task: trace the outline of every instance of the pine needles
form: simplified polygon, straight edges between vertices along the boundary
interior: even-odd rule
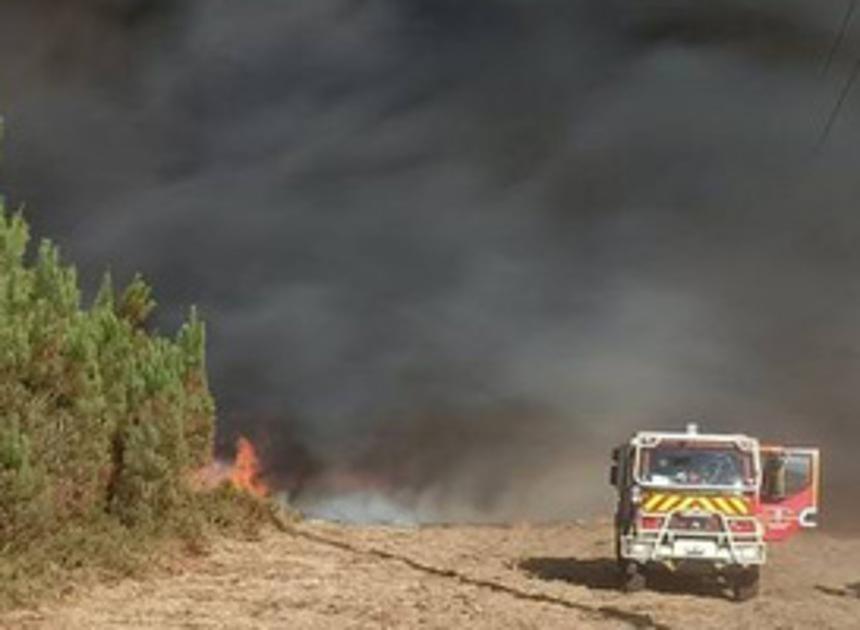
[[[173,340],[147,332],[147,320],[155,306],[150,287],[138,277],[124,290],[117,291],[107,275],[92,305],[84,307],[75,268],[62,262],[57,246],[44,240],[28,262],[29,227],[21,215],[10,216],[0,204],[0,607],[21,603],[42,590],[37,584],[54,584],[56,575],[84,566],[125,566],[142,548],[138,541],[170,532],[191,540],[201,535],[207,520],[224,519],[236,497],[223,492],[213,498],[195,494],[188,483],[189,471],[207,463],[212,453],[215,407],[206,380],[205,327],[194,310]]]

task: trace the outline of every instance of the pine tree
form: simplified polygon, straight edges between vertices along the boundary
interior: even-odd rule
[[[128,526],[157,527],[186,496],[188,471],[211,458],[215,406],[207,386],[205,358],[205,327],[194,309],[174,341],[148,332],[144,326],[155,307],[151,288],[139,275],[117,296],[110,274],[106,274],[90,309],[82,308],[76,269],[62,262],[59,250],[51,241],[42,241],[31,266],[25,262],[29,239],[29,226],[20,214],[9,216],[0,204],[0,547],[29,544],[48,528],[97,515],[115,517]]]

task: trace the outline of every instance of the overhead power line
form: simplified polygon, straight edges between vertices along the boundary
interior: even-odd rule
[[[854,84],[860,76],[860,58],[855,63],[840,93],[836,103],[830,112],[819,140],[819,147],[823,145],[828,139]],[[858,0],[850,0],[836,37],[828,53],[822,73],[827,74],[834,61],[836,56],[846,37],[858,4]]]
[[[819,144],[822,145],[826,142],[835,123],[838,118],[850,92],[854,84],[860,76],[860,58],[855,63],[850,74],[847,79],[836,103],[827,120],[821,136]]]
[[[822,74],[827,74],[844,40],[850,25],[859,0],[850,0],[840,27],[831,47],[830,48],[823,67]]]

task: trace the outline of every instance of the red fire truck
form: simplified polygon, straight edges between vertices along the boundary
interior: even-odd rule
[[[760,445],[756,438],[740,434],[704,434],[692,423],[685,432],[644,431],[636,433],[628,442],[613,450],[611,481],[618,493],[615,521],[616,550],[623,588],[629,592],[645,588],[650,570],[660,565],[673,571],[703,567],[714,572],[728,583],[736,600],[746,600],[758,594],[760,567],[765,563],[767,542],[786,540],[801,529],[816,527],[819,504],[820,457],[818,449]]]

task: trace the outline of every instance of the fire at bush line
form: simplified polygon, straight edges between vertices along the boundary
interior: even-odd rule
[[[192,481],[196,487],[211,489],[225,483],[230,485],[237,490],[242,491],[259,498],[264,499],[270,495],[270,488],[264,479],[260,460],[255,447],[249,439],[243,436],[238,436],[235,446],[235,455],[232,462],[217,459],[211,463],[193,472]]]
[[[613,450],[610,479],[618,494],[615,522],[615,547],[622,588],[629,592],[645,589],[649,572],[660,566],[672,571],[706,567],[727,581],[735,599],[742,601],[756,596],[759,591],[760,569],[767,559],[767,542],[783,542],[802,530],[816,527],[818,521],[820,472],[819,449],[760,445],[759,439],[739,434],[703,434],[696,424],[690,424],[683,433],[648,431],[636,433],[629,442]]]

